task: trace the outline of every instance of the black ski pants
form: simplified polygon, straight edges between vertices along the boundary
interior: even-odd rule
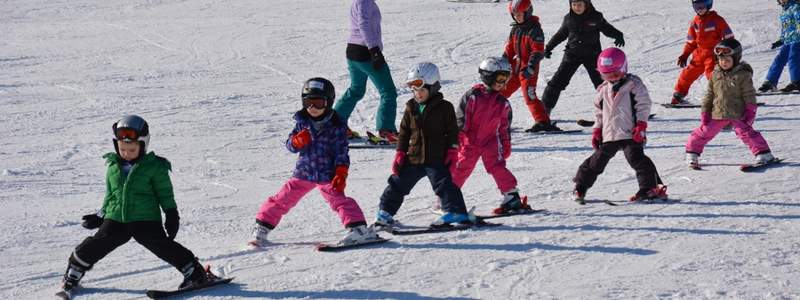
[[[467,212],[462,193],[460,189],[453,183],[451,175],[448,168],[442,163],[433,163],[416,165],[410,164],[401,168],[398,175],[393,175],[389,177],[387,186],[380,199],[380,209],[385,211],[394,216],[400,208],[406,195],[408,195],[413,188],[420,179],[427,176],[435,193],[441,200],[442,210],[446,212],[450,212],[466,214]]]
[[[76,258],[90,267],[103,258],[118,247],[126,243],[132,238],[160,258],[179,270],[196,261],[193,253],[178,243],[168,238],[159,221],[145,221],[126,223],[122,223],[106,219],[94,235],[85,239],[81,244],[76,247],[74,254]]]
[[[552,111],[558,102],[561,92],[568,86],[571,79],[579,67],[583,65],[589,75],[590,79],[596,89],[603,81],[597,69],[597,57],[600,52],[593,52],[588,54],[575,54],[565,53],[561,63],[554,75],[548,82],[542,98],[548,112]]]
[[[612,142],[602,143],[598,149],[588,158],[581,164],[573,181],[575,182],[577,191],[584,193],[593,186],[598,176],[602,173],[609,162],[616,154],[619,150],[623,150],[626,159],[631,167],[635,170],[640,190],[636,193],[645,193],[653,188],[662,183],[655,166],[651,159],[644,154],[644,145],[630,140],[622,140]]]

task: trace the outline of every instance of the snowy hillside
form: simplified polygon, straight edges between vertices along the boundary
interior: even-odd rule
[[[0,201],[0,271],[0,299],[52,299],[73,248],[93,232],[80,227],[80,216],[100,208],[105,186],[102,154],[113,150],[111,124],[124,114],[137,113],[150,122],[152,151],[169,158],[182,225],[176,239],[202,259],[236,278],[235,284],[191,295],[193,299],[287,298],[338,299],[800,299],[800,164],[800,146],[795,139],[800,125],[800,96],[762,97],[756,126],[769,142],[774,154],[792,163],[760,173],[740,173],[737,166],[754,158],[732,132],[722,132],[704,152],[705,171],[689,171],[683,162],[684,146],[691,130],[699,124],[699,109],[670,110],[654,105],[646,153],[653,159],[677,204],[607,206],[602,203],[578,206],[568,198],[578,165],[591,154],[590,131],[580,135],[538,136],[515,133],[509,166],[535,207],[549,209],[545,214],[501,219],[505,226],[464,232],[392,238],[390,244],[339,253],[314,252],[314,242],[338,240],[345,232],[318,192],[312,192],[297,205],[270,236],[278,245],[265,252],[244,252],[259,205],[290,177],[296,157],[284,149],[285,138],[294,125],[290,115],[299,108],[302,81],[317,75],[332,79],[340,96],[350,83],[344,57],[350,1],[316,0],[133,0],[9,0],[0,5]],[[383,15],[384,51],[403,103],[412,96],[402,84],[408,67],[420,61],[433,61],[441,68],[445,98],[455,102],[477,79],[478,62],[488,55],[500,55],[511,21],[505,4],[462,4],[436,0],[378,0]],[[625,33],[631,71],[643,78],[656,102],[667,102],[680,69],[676,65],[693,11],[688,1],[594,0],[595,5],[611,23]],[[79,299],[141,299],[148,288],[170,289],[179,285],[182,275],[131,240],[87,272]],[[753,65],[759,85],[775,53],[769,46],[778,37],[780,8],[772,1],[718,0],[714,8],[726,19],[745,48],[744,60]],[[393,150],[350,150],[351,166],[347,190],[372,219],[390,171]],[[562,128],[578,129],[573,120],[591,117],[593,88],[584,70],[578,71],[553,114]],[[637,190],[634,173],[619,153],[586,197],[590,199],[625,200]],[[427,180],[421,180],[397,216],[405,225],[425,225],[436,217],[427,210],[435,199]],[[501,198],[491,177],[479,166],[463,189],[467,204],[487,213]],[[564,0],[534,1],[547,38],[554,34],[569,6]],[[372,86],[349,122],[357,130],[374,129],[378,95]],[[528,128],[532,124],[519,92],[513,98],[515,128]],[[542,66],[539,95],[561,59],[563,43]],[[690,96],[695,102],[703,93],[705,78],[694,85]]]

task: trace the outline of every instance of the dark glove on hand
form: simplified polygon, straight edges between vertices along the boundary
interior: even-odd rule
[[[538,65],[543,58],[544,58],[544,54],[539,52],[536,52],[532,54],[527,67],[523,70],[523,75],[525,79],[529,79],[533,77],[537,70],[538,66]]]
[[[374,47],[370,49],[369,50],[370,56],[373,68],[376,70],[380,69],[386,64],[385,59],[379,47]]]
[[[782,40],[779,40],[775,42],[771,45],[771,49],[775,49],[780,47],[784,44]]]
[[[165,228],[167,235],[169,239],[174,240],[178,232],[179,228],[179,215],[177,209],[171,209],[164,212],[165,216],[164,228]]]
[[[685,68],[688,64],[688,59],[689,55],[681,55],[678,59],[677,65],[682,68]]]
[[[614,41],[615,46],[620,47],[624,47],[625,45],[625,43],[624,38],[620,37]]]
[[[82,216],[83,223],[82,221],[81,226],[87,229],[95,229],[100,227],[104,220],[100,215],[96,214],[89,214]]]
[[[552,51],[550,50],[545,50],[544,53],[544,58],[549,59],[550,59],[552,55]]]

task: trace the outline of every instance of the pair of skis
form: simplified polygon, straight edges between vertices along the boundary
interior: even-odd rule
[[[699,108],[702,106],[699,104],[688,103],[682,104],[662,103],[661,105],[666,108],[673,108],[677,109],[684,108]],[[756,106],[764,106],[767,104],[763,102],[758,102]]]
[[[499,218],[522,215],[527,215],[541,213],[547,210],[543,209],[533,209],[528,207],[523,209],[506,212],[498,214],[484,215],[476,215],[476,221],[472,223],[435,225],[431,225],[427,227],[417,228],[389,228],[385,230],[394,235],[412,235],[458,231],[468,230],[477,228],[490,227],[494,227],[504,225],[501,223],[496,223],[488,222],[485,220]]]
[[[371,149],[375,148],[382,149],[394,149],[396,146],[396,144],[392,143],[386,139],[367,130],[367,137],[358,137],[350,139],[348,147],[351,149]]]
[[[775,167],[782,165],[785,159],[781,158],[777,158],[765,163],[743,164],[739,166],[741,172],[756,172],[764,170],[768,168]],[[689,168],[693,170],[704,170],[699,163],[690,163]]]
[[[235,277],[224,278],[216,277],[214,279],[204,284],[192,286],[188,288],[171,290],[147,290],[146,293],[147,297],[154,299],[159,299],[177,296],[186,293],[205,289],[230,283]],[[70,290],[61,290],[56,293],[55,296],[63,300],[71,300],[76,289],[72,289]]]

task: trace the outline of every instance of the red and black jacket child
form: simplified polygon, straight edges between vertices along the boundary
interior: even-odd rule
[[[562,61],[556,72],[547,84],[542,99],[549,113],[553,110],[559,100],[560,94],[569,84],[570,80],[581,65],[585,68],[595,88],[599,86],[603,81],[597,70],[597,58],[602,49],[600,38],[600,33],[614,40],[614,44],[618,47],[623,47],[625,43],[623,33],[610,24],[604,17],[601,12],[597,11],[590,0],[569,0],[571,10],[564,17],[560,28],[550,40],[545,48],[544,56],[549,59],[554,49],[562,42],[567,41]]]
[[[533,10],[530,0],[514,0],[509,3],[509,10],[514,20],[504,51],[504,55],[512,66],[512,73],[505,88],[501,93],[506,98],[510,98],[521,86],[523,97],[533,118],[536,123],[551,124],[543,104],[539,99],[536,93],[539,69],[539,63],[544,56],[544,34],[538,17],[532,14]]]

